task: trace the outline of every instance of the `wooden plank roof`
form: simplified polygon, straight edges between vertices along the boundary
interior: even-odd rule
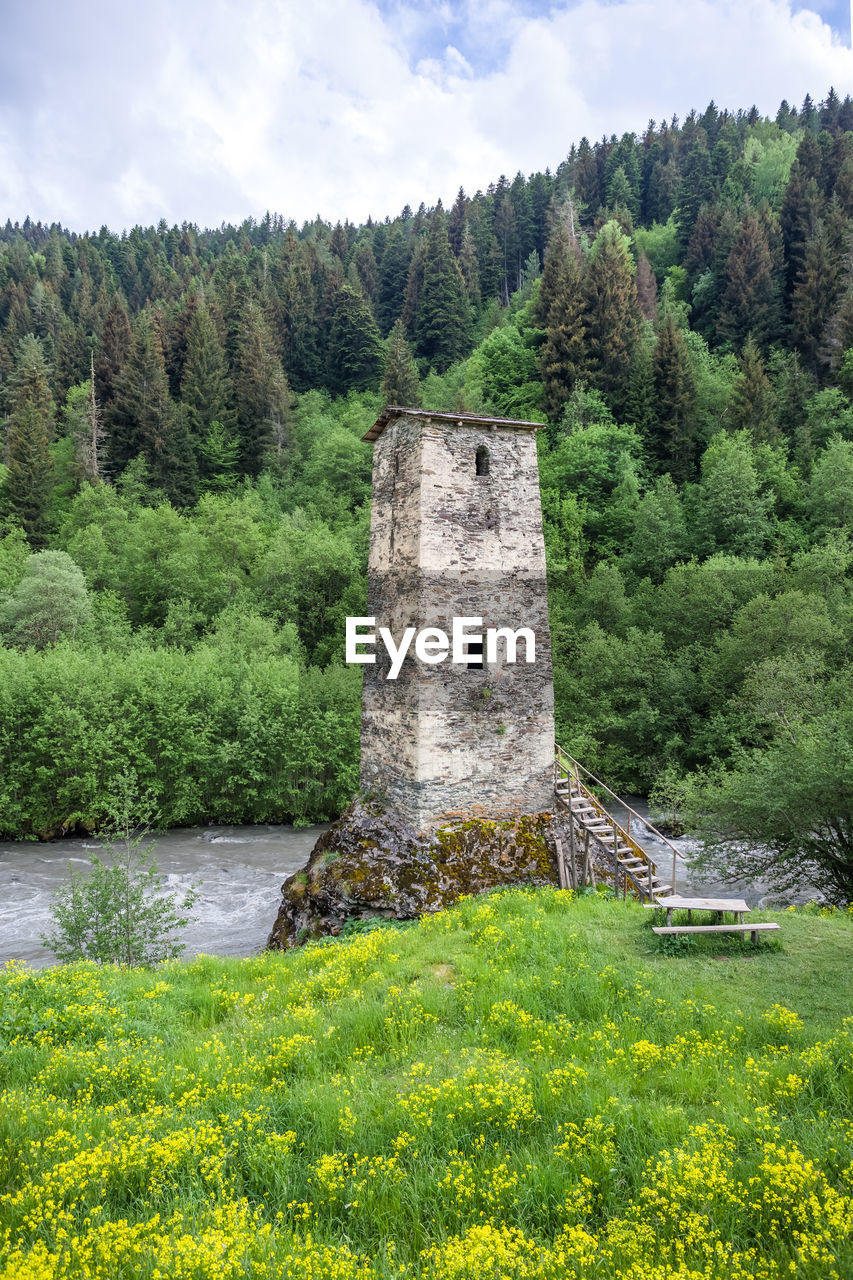
[[[497,417],[464,412],[447,413],[416,408],[396,406],[387,406],[379,416],[374,424],[362,439],[366,442],[374,442],[381,434],[390,422],[401,416],[418,417],[463,425],[480,425],[490,427],[504,427],[537,430],[543,429],[543,423]]]

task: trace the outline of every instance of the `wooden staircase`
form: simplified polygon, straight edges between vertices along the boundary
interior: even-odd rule
[[[558,804],[570,810],[570,847],[566,866],[565,851],[561,851],[561,874],[573,888],[582,883],[595,882],[593,852],[612,870],[615,890],[626,897],[629,886],[642,900],[653,902],[659,897],[675,892],[675,849],[665,837],[627,806],[611,791],[558,746],[555,755],[555,794]],[[656,864],[630,833],[631,816],[641,821],[673,850],[673,873],[670,884],[658,877]],[[627,812],[625,828],[616,821],[581,777],[582,772],[595,784],[614,798]]]

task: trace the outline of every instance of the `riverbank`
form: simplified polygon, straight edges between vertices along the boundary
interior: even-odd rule
[[[193,883],[201,892],[194,910],[194,920],[182,934],[187,960],[199,953],[251,957],[265,946],[280,906],[282,882],[304,867],[319,836],[328,829],[328,824],[297,828],[287,825],[218,826],[173,828],[153,836],[155,859],[170,888],[182,896]],[[51,928],[50,905],[53,895],[72,870],[86,870],[90,859],[102,849],[96,838],[65,839],[44,843],[25,841],[0,842],[0,964],[14,959],[38,968],[55,962],[53,956],[41,945],[40,934]],[[686,836],[672,841],[675,848],[675,884],[679,891],[745,898],[752,908],[810,901],[816,893],[807,886],[780,902],[772,884],[760,880],[734,881],[692,872],[687,862],[696,844]],[[667,876],[673,871],[672,848],[635,822],[634,835]],[[645,801],[636,796],[628,797],[634,811],[646,814]]]
[[[543,889],[488,895],[406,926],[242,961],[209,957],[147,973],[86,966],[0,973],[0,1034],[3,1038],[0,1142],[8,1169],[0,1223],[0,1279],[115,1280],[158,1272],[175,1280],[314,1275],[349,1280],[476,1280],[496,1268],[503,1279],[678,1280],[697,1273],[711,1280],[820,1280],[852,1274],[851,1187],[849,970],[853,939],[850,916],[814,910],[783,912],[778,945],[708,938],[678,956],[660,952],[640,905]]]

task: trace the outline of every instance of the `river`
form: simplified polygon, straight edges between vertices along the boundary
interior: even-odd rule
[[[155,836],[153,857],[170,890],[184,891],[195,882],[199,895],[193,909],[194,919],[182,934],[187,959],[199,953],[241,956],[253,955],[264,947],[276,916],[282,882],[305,863],[324,825],[298,829],[288,826],[213,826],[205,828],[176,828]],[[101,847],[95,839],[65,839],[52,843],[0,842],[0,964],[13,958],[38,968],[55,962],[40,940],[40,933],[51,931],[50,902],[72,870],[84,870]]]
[[[155,838],[154,858],[170,889],[185,892],[194,882],[200,892],[194,907],[194,920],[182,934],[187,959],[199,953],[250,956],[263,948],[276,917],[282,881],[304,865],[324,825],[298,829],[288,826],[213,826],[206,828],[175,828]],[[67,880],[70,870],[85,869],[100,847],[95,839],[65,839],[54,843],[0,842],[0,964],[12,958],[40,968],[55,961],[40,941],[40,933],[51,931],[50,903],[55,892]],[[676,886],[680,891],[744,897],[751,906],[774,905],[772,887],[759,881],[748,883],[692,873],[685,860],[696,846],[690,839],[672,840],[676,850]],[[657,862],[659,876],[668,882],[672,869],[672,849],[633,819],[631,832]],[[645,816],[645,802],[638,797],[629,797],[633,808]],[[800,895],[788,896],[785,901],[804,901],[816,895],[807,889]],[[624,823],[624,811],[614,804],[613,815]]]

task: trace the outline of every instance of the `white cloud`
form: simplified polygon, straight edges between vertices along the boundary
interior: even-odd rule
[[[814,11],[792,12],[788,0],[591,0],[532,16],[506,0],[472,0],[418,10],[355,0],[316,0],[298,7],[289,0],[256,0],[239,8],[235,0],[186,0],[181,6],[150,0],[144,37],[138,38],[139,15],[111,0],[71,0],[35,59],[28,22],[11,23],[0,60],[0,82],[5,82],[5,121],[0,133],[0,217],[57,219],[77,229],[186,219],[210,226],[275,209],[300,221],[318,212],[331,220],[395,214],[406,203],[451,199],[460,183],[472,191],[500,175],[558,165],[573,141],[643,128],[647,121],[716,103],[774,112],[782,96],[797,104],[807,91],[819,99],[833,83],[841,93],[853,82],[853,57]],[[475,51],[501,47],[501,60],[485,73]],[[428,17],[434,40],[424,44]]]

